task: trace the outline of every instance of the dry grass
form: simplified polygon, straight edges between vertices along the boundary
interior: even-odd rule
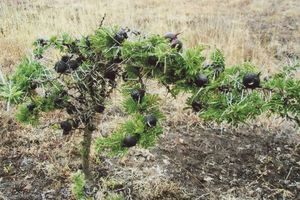
[[[299,27],[300,15],[300,2],[296,0],[230,0],[225,1],[217,0],[186,0],[182,1],[178,0],[134,0],[128,1],[110,0],[4,0],[0,4],[0,47],[1,51],[0,62],[9,72],[22,55],[28,54],[33,40],[37,38],[65,32],[75,35],[89,34],[94,30],[105,13],[107,14],[105,25],[115,24],[140,30],[147,33],[157,33],[162,34],[168,31],[184,31],[182,36],[186,46],[190,47],[201,43],[220,48],[224,51],[228,64],[230,65],[250,60],[265,70],[276,68],[284,58],[295,58],[300,56],[300,31]]]

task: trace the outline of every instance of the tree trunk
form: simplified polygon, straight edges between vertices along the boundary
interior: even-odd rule
[[[90,152],[92,136],[92,131],[86,126],[84,130],[83,146],[82,153],[82,166],[83,172],[87,180],[88,179],[90,178]]]

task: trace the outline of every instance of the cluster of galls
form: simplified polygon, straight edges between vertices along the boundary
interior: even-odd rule
[[[243,77],[242,83],[243,81],[243,86],[248,89],[255,89],[260,87],[260,73],[256,74],[257,73],[246,73]],[[198,75],[195,81],[195,84],[200,87],[202,87],[208,84],[208,80],[207,76],[201,74],[199,75]],[[203,104],[200,102],[196,100],[194,100],[191,105],[193,110],[193,111],[198,112],[202,110],[203,108]],[[226,85],[223,85],[218,88],[221,92],[228,92],[231,90],[230,86]]]
[[[128,135],[122,140],[121,145],[123,147],[127,147],[127,148],[135,146],[138,142],[140,138],[140,134],[136,133],[137,134],[129,135]],[[142,102],[143,99],[145,95],[145,90],[143,89],[136,89],[131,92],[131,96],[134,101],[139,103]],[[149,114],[144,117],[144,121],[145,125],[149,128],[152,128],[156,126],[157,124],[157,120],[156,116],[152,114]]]
[[[70,73],[73,69],[73,71],[77,69],[82,63],[83,62],[83,58],[81,57],[75,58],[77,59],[72,59],[71,57],[67,56],[63,56],[60,61],[56,62],[55,66],[54,68],[57,73],[63,74]]]

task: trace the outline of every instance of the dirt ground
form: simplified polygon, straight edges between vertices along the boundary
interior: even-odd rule
[[[300,199],[300,136],[294,128],[285,122],[275,128],[266,128],[260,124],[256,126],[244,126],[237,128],[217,128],[220,126],[200,125],[192,114],[186,114],[186,120],[173,122],[170,118],[165,122],[166,128],[165,134],[161,137],[156,147],[149,150],[144,150],[137,148],[132,148],[124,158],[108,158],[103,155],[94,154],[92,167],[93,175],[93,184],[86,186],[86,194],[97,199],[102,199],[108,193],[112,192],[124,195],[125,199],[147,199],[151,200],[170,199],[189,199],[193,200],[210,199]],[[18,200],[53,199],[73,199],[71,189],[71,174],[80,169],[79,140],[81,134],[75,133],[70,136],[62,136],[60,130],[50,129],[34,129],[22,125],[22,127],[9,117],[2,115],[0,119],[1,134],[0,147],[0,199]]]

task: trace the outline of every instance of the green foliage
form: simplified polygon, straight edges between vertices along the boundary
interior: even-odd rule
[[[224,68],[225,66],[225,59],[222,52],[220,51],[222,50],[216,49],[215,51],[211,53],[210,59],[211,59],[213,65],[219,66]]]
[[[182,56],[183,56],[185,63],[184,67],[185,67],[187,72],[186,74],[190,77],[187,77],[187,79],[196,75],[201,71],[203,70],[202,65],[205,60],[205,58],[202,54],[202,52],[204,49],[204,47],[202,46],[199,46],[192,48],[185,51]]]
[[[123,105],[125,112],[129,114],[138,113],[157,113],[158,111],[158,105],[159,99],[160,99],[158,95],[145,94],[143,101],[139,102],[134,101],[129,95],[126,95],[125,100],[123,103]]]
[[[295,120],[298,124],[300,123],[299,119],[300,113],[300,80],[294,79],[295,72],[300,68],[300,64],[298,62],[293,66],[284,68],[283,72],[275,75],[265,82],[264,87],[269,88],[268,96],[269,94],[269,98],[264,106],[266,111],[268,110],[272,113],[276,113],[284,117],[290,118]]]
[[[119,29],[118,27],[111,27],[113,28],[107,27],[100,27],[100,28],[96,30],[95,34],[90,37],[91,41],[91,45],[94,52],[95,53],[105,57],[105,59],[110,60],[111,60],[117,57],[118,55],[119,49],[116,41],[114,38],[115,35]]]
[[[183,92],[190,94],[187,103],[204,120],[220,123],[225,122],[235,125],[246,122],[250,119],[254,119],[263,113],[278,114],[296,122],[300,125],[300,82],[294,75],[299,68],[299,63],[293,66],[285,67],[282,72],[274,75],[268,80],[260,80],[259,87],[250,89],[244,86],[244,77],[250,73],[261,75],[256,67],[249,63],[225,68],[225,58],[219,49],[213,50],[209,58],[203,56],[204,46],[200,45],[193,48],[180,50],[173,48],[169,41],[163,37],[158,35],[145,36],[117,27],[100,27],[92,34],[78,39],[66,34],[52,37],[48,40],[36,40],[34,53],[37,59],[42,58],[44,53],[51,47],[59,50],[61,54],[67,57],[67,61],[61,61],[68,66],[69,60],[80,62],[76,69],[70,68],[57,74],[54,70],[48,70],[36,60],[25,59],[18,67],[16,73],[0,86],[0,95],[11,102],[18,103],[29,99],[36,104],[36,108],[32,113],[22,105],[18,116],[20,121],[35,123],[40,111],[49,111],[55,109],[65,109],[65,104],[76,105],[75,114],[68,114],[74,119],[79,119],[85,126],[89,126],[95,115],[95,106],[103,105],[110,94],[117,86],[119,77],[124,75],[126,83],[121,88],[124,96],[123,107],[128,116],[128,121],[125,122],[107,138],[99,138],[96,142],[97,152],[107,152],[111,155],[123,155],[127,152],[128,148],[123,147],[122,142],[126,136],[138,136],[137,146],[147,148],[153,146],[162,131],[161,125],[163,116],[159,109],[159,96],[146,93],[141,102],[131,98],[130,93],[133,89],[147,89],[146,81],[150,79],[155,80],[166,88],[174,97]],[[40,84],[45,90],[47,95],[43,97],[38,96],[30,90],[32,81]],[[159,123],[153,127],[147,126],[144,117],[149,114],[155,115]],[[129,37],[121,42],[117,41],[120,30],[127,33]],[[72,90],[72,94],[67,92],[66,96],[61,96],[64,90]],[[204,65],[205,60],[210,60],[209,65]],[[57,106],[57,99],[63,106]],[[201,80],[205,80],[205,84],[201,84]]]
[[[22,97],[23,97],[24,93],[23,91],[19,89],[18,85],[14,84],[14,82],[10,80],[4,83],[0,84],[0,98],[2,98],[6,101],[10,103],[14,103],[15,104],[21,101]]]
[[[38,62],[30,59],[28,58],[24,58],[18,66],[15,72],[9,77],[7,81],[0,84],[0,98],[2,98],[8,102],[8,103],[12,103],[15,104],[25,102],[23,101],[27,99],[26,98],[32,91],[33,84],[37,84],[38,81],[44,79],[48,74],[47,70]]]
[[[77,200],[84,200],[86,199],[84,191],[85,185],[86,184],[84,174],[79,171],[73,175],[72,178],[72,191],[74,195]]]
[[[11,79],[16,86],[17,86],[19,90],[25,92],[29,92],[31,89],[31,85],[34,81],[36,82],[43,79],[49,75],[46,68],[44,67],[38,62],[34,60],[28,59],[30,58],[26,58],[22,60],[22,61],[16,69],[15,73],[12,75]]]
[[[138,143],[138,145],[144,148],[148,148],[154,145],[159,135],[162,134],[162,128],[160,124],[158,124],[152,128],[147,127],[144,121],[144,116],[138,113],[132,115],[131,119],[127,121],[123,124],[113,133],[109,137],[103,138],[98,138],[96,142],[96,148],[97,152],[102,153],[105,151],[110,156],[121,156],[127,153],[128,148],[122,146],[122,141],[126,136],[131,135],[139,135],[140,137]],[[158,121],[164,118],[161,113],[152,113],[157,117]]]
[[[34,109],[33,111],[30,111],[27,106],[27,104],[21,104],[23,105],[19,106],[19,110],[16,116],[17,120],[23,123],[31,124],[33,125],[37,125],[39,117],[38,115],[39,113],[38,109]]]

